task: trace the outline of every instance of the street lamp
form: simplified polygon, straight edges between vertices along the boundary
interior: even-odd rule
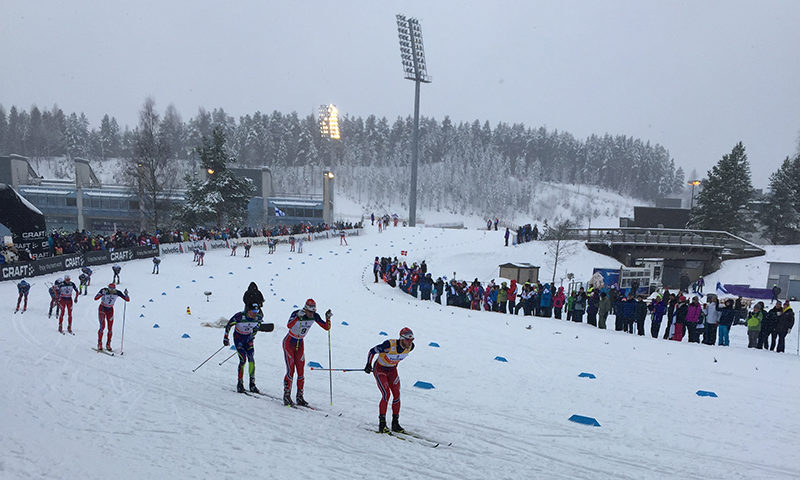
[[[420,83],[431,83],[432,79],[427,73],[421,28],[418,20],[414,18],[407,18],[403,15],[396,15],[402,63],[406,78],[415,82],[414,130],[413,135],[410,191],[409,196],[409,226],[415,226],[416,220],[417,176],[419,129],[419,109]]]
[[[693,208],[694,192],[695,187],[700,185],[701,184],[701,180],[692,180],[687,183],[692,186],[691,196],[690,201],[690,210]]]

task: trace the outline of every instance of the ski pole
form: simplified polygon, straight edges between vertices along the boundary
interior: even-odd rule
[[[214,356],[218,353],[224,348],[225,348],[225,345],[224,345],[221,347],[210,356],[194,369],[191,371],[194,372],[198,369]]]
[[[359,371],[364,371],[364,368],[322,368],[310,367],[310,370],[329,371],[329,372],[338,371],[342,372]]]
[[[126,314],[127,300],[123,305],[123,323],[121,336],[120,351],[120,355],[124,355],[123,349],[124,345],[124,340],[125,324]]]
[[[226,359],[219,363],[220,366],[229,360],[234,356],[237,355],[238,351],[236,352],[235,352],[228,357]]]
[[[329,368],[329,385],[330,399],[330,403],[331,407],[333,405],[332,392],[332,368]],[[329,360],[329,367],[332,367],[331,360],[331,339],[330,328],[328,331]]]

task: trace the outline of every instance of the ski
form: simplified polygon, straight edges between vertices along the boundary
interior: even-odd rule
[[[103,353],[110,356],[114,356],[116,355],[112,352],[109,352],[105,350],[92,347],[92,350],[99,353]]]
[[[406,430],[403,432],[392,432],[393,434],[400,435],[405,435],[417,439],[429,442],[436,445],[436,447],[441,446],[439,445],[446,446],[452,446],[452,442],[440,442],[436,440],[427,437],[411,431]]]
[[[369,431],[379,434],[383,434],[400,440],[419,444],[431,448],[436,448],[440,446],[440,443],[420,436],[414,435],[408,435],[407,433],[403,433],[390,431],[386,431],[384,432],[375,430],[371,427],[364,427]]]

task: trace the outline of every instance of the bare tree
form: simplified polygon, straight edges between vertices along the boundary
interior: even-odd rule
[[[556,222],[543,233],[543,239],[546,245],[547,263],[552,266],[553,270],[552,282],[555,283],[556,274],[559,262],[563,257],[574,253],[578,244],[574,239],[574,226],[568,219],[561,222]]]

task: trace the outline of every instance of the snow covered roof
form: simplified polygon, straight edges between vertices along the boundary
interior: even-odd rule
[[[541,267],[526,263],[505,263],[498,266],[503,267],[524,268],[534,268],[538,269]]]
[[[20,190],[21,192],[37,194],[58,195],[66,195],[70,194],[74,192],[74,190],[59,190],[43,189],[27,187],[28,186],[22,187],[21,185]]]
[[[277,206],[298,207],[318,207],[322,205],[321,202],[306,202],[294,200],[269,200]]]

